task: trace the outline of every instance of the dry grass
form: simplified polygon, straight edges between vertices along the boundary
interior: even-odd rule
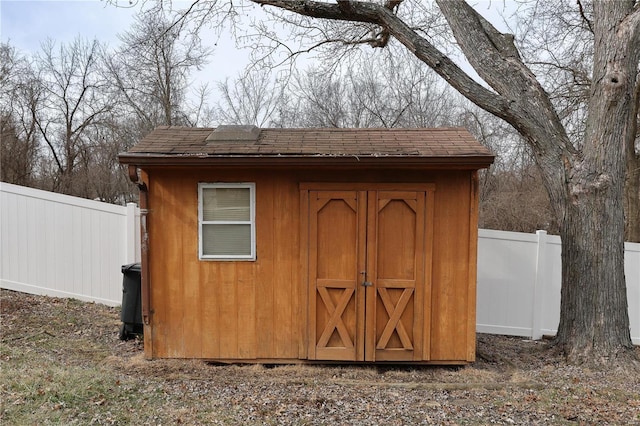
[[[291,424],[295,425],[328,424],[402,425],[417,424],[640,424],[640,374],[620,367],[605,372],[570,366],[547,349],[544,343],[500,336],[478,335],[478,361],[469,367],[383,367],[361,366],[218,366],[199,361],[165,360],[145,361],[139,341],[120,342],[117,338],[119,319],[117,309],[69,300],[32,296],[3,290],[1,307],[2,333],[0,348],[0,423],[4,425],[89,424]]]

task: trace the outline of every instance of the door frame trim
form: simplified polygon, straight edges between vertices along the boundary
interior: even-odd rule
[[[349,191],[374,191],[378,190],[401,191],[427,191],[432,192],[436,190],[436,183],[392,183],[356,182],[352,183],[346,182],[338,182],[334,183],[330,182],[301,182],[299,185],[300,192],[315,191],[335,190],[338,191],[342,190]]]

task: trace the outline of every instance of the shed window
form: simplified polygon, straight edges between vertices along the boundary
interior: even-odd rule
[[[198,188],[199,208],[199,259],[248,260],[255,260],[255,183],[201,183]]]

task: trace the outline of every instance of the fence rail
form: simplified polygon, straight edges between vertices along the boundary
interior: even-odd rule
[[[0,287],[23,292],[60,297],[70,297],[114,306],[121,304],[121,265],[140,261],[139,212],[134,203],[124,207],[62,195],[0,182]],[[561,246],[560,238],[539,230],[536,234],[528,234],[480,229],[479,234],[478,253],[477,328],[478,332],[521,336],[538,339],[545,335],[555,335],[559,319],[561,268],[560,252]],[[640,244],[625,243],[625,266],[632,340],[640,346]]]

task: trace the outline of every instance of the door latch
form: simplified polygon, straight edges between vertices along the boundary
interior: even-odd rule
[[[365,287],[368,287],[373,286],[373,283],[366,280],[366,271],[363,271],[359,273],[362,275],[363,275],[363,281],[361,285]]]

